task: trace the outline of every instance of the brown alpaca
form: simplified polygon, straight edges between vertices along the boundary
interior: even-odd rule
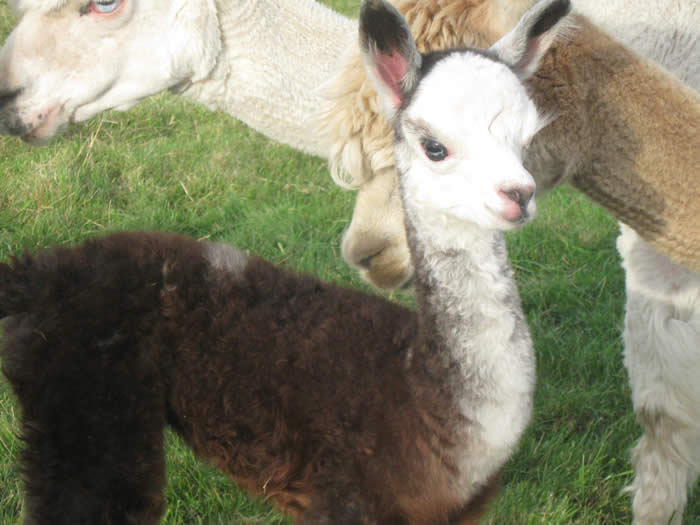
[[[543,0],[525,14],[521,23],[485,53],[465,49],[423,56],[416,51],[408,26],[396,10],[379,0],[368,0],[361,13],[360,34],[365,61],[397,133],[396,149],[412,253],[416,265],[417,313],[374,296],[325,284],[311,277],[294,275],[227,245],[156,233],[123,233],[0,263],[0,316],[11,315],[4,326],[3,369],[21,405],[27,522],[33,525],[157,523],[164,508],[163,427],[170,424],[199,456],[231,476],[239,486],[269,499],[304,525],[465,525],[475,523],[498,488],[498,474],[514,450],[531,416],[535,369],[532,345],[508,259],[503,232],[525,224],[534,214],[534,180],[520,163],[522,148],[543,124],[520,79],[530,74],[558,31],[558,23],[569,11],[569,0]],[[504,169],[492,170],[488,154],[479,163],[463,162],[462,149],[477,122],[485,149],[500,151]],[[452,88],[472,80],[471,91]]]
[[[555,118],[553,125],[537,139],[526,160],[542,189],[569,181],[641,234],[652,245],[681,264],[700,271],[700,228],[696,227],[700,191],[694,181],[700,165],[700,104],[697,94],[592,26],[585,18],[578,16],[570,38],[557,43],[550,51],[542,71],[530,80],[531,90],[542,112]],[[335,142],[330,152],[331,172],[338,183],[359,188],[353,220],[343,240],[343,254],[347,261],[359,268],[370,282],[381,287],[398,287],[410,278],[411,273],[391,151],[391,130],[377,107],[372,87],[367,81],[355,49],[326,89],[327,102],[323,109],[319,124],[324,134]],[[464,45],[483,47],[497,38],[529,0],[511,2],[512,11],[504,11],[500,3],[481,0],[445,0],[441,2],[397,1],[397,7],[406,15],[421,50]]]

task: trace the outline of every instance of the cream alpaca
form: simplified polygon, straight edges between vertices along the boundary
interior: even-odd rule
[[[226,111],[269,137],[309,153],[326,156],[327,148],[313,131],[312,117],[321,101],[316,88],[327,79],[350,42],[355,40],[357,23],[312,0],[116,0],[98,3],[72,0],[8,0],[21,19],[0,51],[0,133],[18,135],[33,143],[45,143],[70,122],[84,121],[107,109],[126,110],[144,98],[170,88],[213,109]]]

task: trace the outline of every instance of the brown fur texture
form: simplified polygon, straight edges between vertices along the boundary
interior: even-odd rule
[[[439,378],[426,372],[426,363],[440,359],[439,350],[420,339],[416,313],[374,296],[322,283],[311,277],[295,275],[241,252],[175,235],[153,233],[123,233],[18,258],[10,264],[0,264],[0,316],[13,315],[4,322],[3,369],[20,403],[25,450],[22,456],[28,524],[157,524],[164,509],[163,487],[165,482],[163,430],[167,423],[192,447],[197,456],[217,466],[246,490],[268,498],[303,524],[426,525],[475,524],[499,486],[495,477],[468,500],[454,492],[455,458],[471,438],[463,432],[464,419],[448,386],[450,365]]]
[[[532,94],[542,112],[557,119],[535,141],[536,156],[527,156],[541,190],[568,181],[638,231],[647,241],[679,263],[700,271],[700,230],[697,219],[700,208],[700,188],[695,181],[700,167],[700,105],[697,94],[598,30],[582,17],[578,17],[578,30],[572,30],[569,38],[554,44],[539,73],[530,82]],[[392,133],[378,106],[373,89],[365,77],[357,48],[349,52],[336,77],[325,86],[327,101],[320,116],[320,128],[333,144],[329,156],[332,175],[339,184],[359,189],[353,219],[343,241],[343,255],[349,263],[359,268],[368,281],[383,288],[403,285],[412,273],[407,247],[391,149]],[[532,1],[462,0],[396,1],[397,8],[406,15],[421,51],[466,45],[486,48],[512,27]]]
[[[700,271],[700,184],[700,96],[650,62],[641,58],[598,29],[583,17],[577,17],[575,36],[556,45],[543,61],[536,75],[530,80],[531,92],[540,109],[556,119],[540,133],[529,157],[533,173],[552,171],[552,165],[561,166],[564,179],[631,227],[653,246],[684,266]]]

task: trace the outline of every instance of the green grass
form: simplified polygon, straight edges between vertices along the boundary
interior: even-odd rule
[[[342,261],[338,242],[350,219],[354,196],[333,185],[323,161],[272,143],[226,115],[211,112],[168,94],[145,101],[128,113],[109,113],[72,129],[46,149],[31,148],[16,139],[0,138],[0,259],[25,248],[34,249],[56,243],[71,243],[106,231],[154,228],[229,241],[270,259],[335,282],[370,290]],[[624,298],[624,278],[614,246],[617,229],[614,219],[571,190],[563,188],[540,202],[538,218],[522,232],[509,236],[509,247],[539,358],[535,416],[516,456],[506,465],[504,492],[491,514],[493,524],[621,524],[630,522],[629,499],[619,492],[630,480],[629,450],[641,432],[633,417],[622,355],[620,335]],[[168,434],[168,507],[164,524],[279,524],[285,521],[265,503],[244,497],[224,476],[196,460],[178,438]],[[16,459],[22,444],[17,440],[18,414],[7,384],[0,378],[0,524],[21,523],[21,485]],[[4,38],[14,22],[4,0],[0,0],[0,39]],[[700,497],[692,498],[686,515],[687,523],[700,521]],[[358,0],[336,0],[328,3],[350,14],[356,12]],[[411,293],[389,295],[411,305]]]

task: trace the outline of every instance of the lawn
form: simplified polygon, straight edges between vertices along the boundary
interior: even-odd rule
[[[0,260],[21,250],[80,241],[87,237],[121,229],[157,229],[185,233],[198,238],[225,240],[287,266],[376,294],[342,260],[338,244],[351,216],[354,195],[333,185],[323,160],[277,145],[226,115],[213,112],[166,93],[145,101],[127,113],[110,112],[74,128],[48,146],[37,150],[13,138],[0,138]],[[615,249],[616,223],[610,216],[567,187],[540,200],[538,218],[523,231],[509,236],[509,248],[539,359],[535,415],[518,451],[506,467],[504,492],[490,513],[493,524],[621,524],[630,522],[629,497],[619,492],[631,479],[629,450],[641,433],[632,413],[620,337],[624,300],[624,278]],[[270,524],[287,523],[268,504],[244,497],[228,479],[195,459],[174,434],[168,434],[168,506],[164,524]],[[0,378],[0,524],[19,524],[22,516],[21,482],[16,459],[22,445],[17,438],[19,415],[7,384]],[[4,39],[14,22],[5,0],[0,0],[0,41]],[[358,0],[328,0],[330,5],[352,15],[357,12]],[[700,522],[700,498],[694,497],[685,515],[688,523]],[[386,295],[409,306],[414,303],[410,291]]]

